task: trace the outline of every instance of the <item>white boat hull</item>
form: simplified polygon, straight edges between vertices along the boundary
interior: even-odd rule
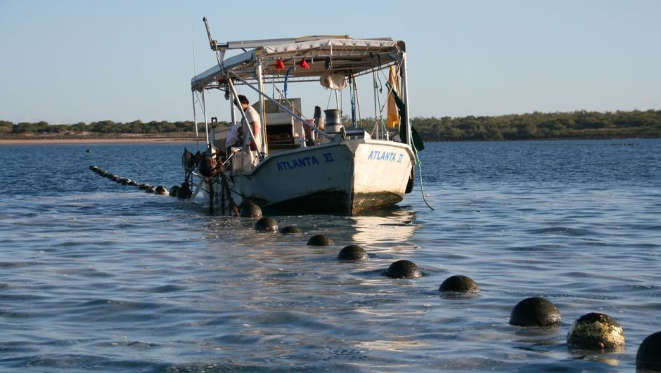
[[[409,146],[402,143],[364,139],[357,139],[299,149],[271,155],[248,173],[232,172],[228,174],[234,201],[238,203],[244,199],[250,199],[264,208],[280,212],[303,213],[333,213],[353,215],[365,210],[394,205],[404,198],[414,162],[414,156]],[[219,191],[221,186],[217,180],[214,190]],[[206,193],[207,188],[203,187],[202,191]]]

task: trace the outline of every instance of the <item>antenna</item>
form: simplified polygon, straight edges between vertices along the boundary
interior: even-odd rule
[[[196,58],[195,43],[194,30],[194,26],[195,25],[191,24],[191,44],[192,48],[193,66],[194,76],[197,75],[196,70]]]
[[[219,67],[223,68],[222,67],[222,62],[224,58],[225,50],[227,49],[223,48],[220,48],[217,41],[213,39],[212,38],[209,25],[206,17],[203,17],[202,21],[203,20],[211,49],[216,52],[216,55]]]

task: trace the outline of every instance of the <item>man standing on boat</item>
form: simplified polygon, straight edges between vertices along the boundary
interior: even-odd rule
[[[238,101],[234,103],[241,107],[245,114],[247,121],[242,118],[240,125],[233,126],[226,140],[226,148],[235,147],[249,147],[249,149],[257,155],[261,153],[262,134],[261,131],[261,121],[258,112],[250,105],[246,96],[242,95],[238,95]],[[250,136],[249,128],[251,129],[255,140],[253,141]],[[258,156],[253,158],[257,160]]]
[[[251,141],[248,125],[244,119],[242,119],[240,125],[236,125],[232,127],[226,141],[226,148],[237,146],[249,145],[252,151],[257,151],[261,146],[261,123],[259,114],[251,105],[250,107],[247,97],[243,95],[238,95],[238,102],[234,102],[242,108],[255,137],[256,142]]]
[[[258,154],[261,153],[262,134],[260,117],[258,113],[250,104],[246,96],[242,95],[238,95],[239,103],[245,114],[246,121],[243,117],[241,121],[242,127],[243,146],[249,146],[251,151],[257,151]],[[254,137],[254,142],[250,136],[249,125]]]

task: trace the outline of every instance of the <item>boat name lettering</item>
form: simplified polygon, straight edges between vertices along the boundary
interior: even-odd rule
[[[315,156],[306,156],[308,157],[294,158],[296,159],[281,161],[277,162],[277,167],[278,171],[292,170],[297,168],[315,166],[319,165],[320,163]]]
[[[371,150],[368,156],[368,160],[374,160],[387,161],[401,163],[404,156],[404,154],[396,152],[387,152],[376,150]]]

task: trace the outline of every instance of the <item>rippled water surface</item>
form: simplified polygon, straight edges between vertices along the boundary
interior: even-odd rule
[[[209,215],[176,199],[144,193],[135,188],[116,184],[87,170],[92,163],[119,175],[154,184],[172,185],[183,181],[179,158],[184,145],[100,145],[0,146],[0,330],[0,371],[30,372],[221,372],[230,371],[437,372],[493,371],[508,372],[634,372],[636,350],[644,337],[661,329],[661,140],[615,140],[611,141],[575,141],[432,143],[421,153],[425,192],[434,212],[423,205],[419,186],[394,210],[357,217],[319,216],[278,216],[280,225],[298,225],[303,235],[255,234],[250,220]],[[564,339],[573,320],[593,310],[616,317],[625,330],[627,345],[623,353],[599,354],[569,351]],[[547,296],[562,312],[562,326],[551,330],[527,329],[507,325],[512,307],[525,297]],[[441,297],[437,286],[452,274],[467,274],[482,287],[479,296],[466,298]],[[421,267],[425,276],[415,280],[392,280],[379,273],[397,259],[411,259]],[[361,263],[340,263],[334,258],[342,247],[353,242],[367,248],[370,259]],[[308,247],[308,237],[322,232],[336,240],[331,247]]]

